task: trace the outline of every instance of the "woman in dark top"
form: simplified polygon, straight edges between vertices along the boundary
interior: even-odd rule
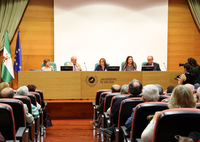
[[[137,67],[133,60],[133,57],[132,56],[128,56],[126,59],[125,63],[123,64],[122,71],[133,71],[137,70]]]
[[[178,79],[178,83],[179,85],[183,84],[187,84],[187,83],[195,85],[194,84],[195,80],[195,76],[193,74],[193,70],[191,66],[187,63],[185,63],[183,67],[183,73],[185,74],[182,74],[180,79]]]
[[[192,65],[193,72],[195,77],[195,81],[194,84],[196,90],[199,86],[200,88],[200,67],[197,62],[194,58],[189,58],[187,59],[189,64],[190,64],[191,67]]]
[[[97,66],[94,71],[106,71],[108,66],[106,63],[106,60],[103,58],[102,57],[99,61],[99,64],[101,64]]]

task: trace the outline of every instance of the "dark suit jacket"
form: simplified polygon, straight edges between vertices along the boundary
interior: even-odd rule
[[[96,71],[103,71],[107,70],[108,64],[106,64],[104,70],[103,70],[101,65],[98,65],[95,70]]]
[[[154,63],[153,61],[154,69],[154,71],[161,71],[160,67],[158,63]],[[151,64],[147,63],[145,64],[143,65],[145,66],[149,66]]]

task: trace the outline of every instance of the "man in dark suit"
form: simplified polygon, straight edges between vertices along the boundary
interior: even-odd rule
[[[154,70],[152,71],[161,71],[160,67],[158,63],[153,62],[153,56],[149,56],[147,57],[148,63],[144,64],[144,66],[154,66]]]

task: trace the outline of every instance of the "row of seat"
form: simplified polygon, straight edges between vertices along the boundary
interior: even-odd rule
[[[173,128],[173,125],[169,124],[167,124],[171,122],[164,120],[166,119],[160,116],[166,115],[166,118],[171,117],[168,115],[173,114],[173,119],[180,119],[181,115],[187,115],[188,113],[192,113],[200,114],[200,110],[196,109],[180,109],[180,114],[179,111],[175,109],[171,110],[168,109],[168,103],[170,99],[170,95],[161,95],[160,98],[159,102],[149,102],[143,103],[143,99],[140,97],[130,98],[126,98],[130,95],[122,95],[119,93],[110,93],[111,89],[104,89],[102,90],[98,90],[96,94],[96,98],[94,103],[93,101],[94,114],[93,115],[93,121],[95,121],[98,117],[99,113],[97,109],[99,104],[101,101],[101,99],[105,97],[104,102],[104,106],[101,125],[102,128],[107,128],[112,125],[109,120],[109,116],[106,111],[109,106],[112,110],[112,104],[119,98],[124,98],[124,99],[121,103],[119,114],[117,127],[115,129],[115,141],[118,142],[125,141],[123,140],[135,142],[137,139],[139,142],[141,134],[148,124],[150,120],[147,120],[147,116],[152,115],[157,111],[163,111],[164,115],[160,115],[159,119],[161,119],[161,122],[167,123],[164,125],[172,126],[167,130],[165,130],[163,126],[164,124],[157,121],[158,124],[155,126],[159,127],[155,130],[158,130],[154,136],[154,141],[158,142],[162,140],[162,136],[162,135],[170,133],[170,139],[164,139],[163,141],[175,141],[174,136],[171,135],[175,135],[175,130],[173,134],[172,132],[171,134],[169,130]],[[131,115],[133,107],[135,107],[134,117],[133,119],[131,132],[127,131],[126,127],[124,126],[127,119]],[[185,131],[176,131],[180,135],[187,136],[189,131],[199,131],[193,127],[197,128],[194,124],[193,122],[193,126],[190,126],[188,131],[184,132]],[[102,132],[101,134],[101,139],[103,142],[105,137],[108,141],[112,141],[112,137],[106,137]],[[195,114],[191,116],[196,120],[200,117],[200,115],[195,117]],[[200,104],[198,102],[197,104],[197,108],[200,108]],[[183,119],[187,122],[188,118],[189,117],[187,117]],[[97,128],[97,134],[99,134],[99,128]],[[167,132],[161,135],[160,134],[165,131]],[[160,132],[159,129],[164,129],[164,130]],[[182,126],[184,126],[184,123],[182,123]],[[172,123],[175,124],[177,123]],[[188,127],[183,127],[186,128]],[[159,133],[158,135],[156,134]]]
[[[23,103],[24,104],[26,104],[28,108],[30,114],[32,114],[32,109],[31,104],[35,105],[36,107],[36,102],[38,102],[42,107],[42,103],[41,98],[43,98],[43,94],[42,91],[37,90],[39,91],[34,92],[30,92],[29,91],[28,96],[14,95],[14,99],[5,98],[1,98],[0,101],[0,115],[1,113],[0,122],[0,131],[7,141],[8,140],[14,140],[15,142],[16,138],[19,141],[28,142],[30,138],[32,142],[38,141],[39,142],[40,140],[40,136],[43,135],[44,126],[43,125],[43,112],[45,111],[45,107],[43,105],[43,108],[39,110],[39,115],[35,115],[34,117],[34,121],[31,123],[27,123],[26,120],[26,116]],[[2,115],[2,114],[6,114],[7,115]]]

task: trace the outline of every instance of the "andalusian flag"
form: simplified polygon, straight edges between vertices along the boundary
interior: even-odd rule
[[[11,52],[10,47],[8,35],[7,30],[6,33],[4,47],[3,56],[2,71],[1,76],[4,81],[4,82],[8,82],[8,83],[12,80],[14,79],[14,74],[12,60]]]

